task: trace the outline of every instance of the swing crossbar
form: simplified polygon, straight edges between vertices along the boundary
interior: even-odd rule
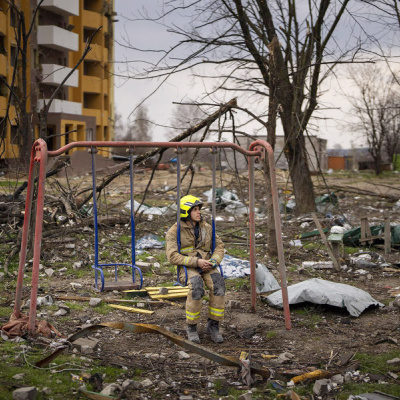
[[[269,164],[269,175],[271,191],[276,235],[284,313],[286,329],[291,329],[291,325],[287,291],[286,272],[283,249],[281,223],[278,201],[278,193],[276,179],[274,155],[272,147],[266,141],[258,140],[251,143],[248,150],[234,143],[224,142],[143,142],[123,141],[119,142],[105,141],[83,141],[69,143],[53,151],[48,151],[46,142],[41,138],[36,140],[32,147],[30,161],[23,227],[14,307],[12,318],[17,319],[21,318],[21,311],[24,273],[27,253],[27,246],[29,238],[29,229],[32,213],[35,213],[33,248],[33,259],[29,315],[27,327],[30,334],[35,334],[36,328],[37,297],[39,281],[39,267],[41,252],[43,221],[44,195],[47,163],[48,157],[56,157],[74,148],[95,148],[104,147],[108,148],[123,147],[130,149],[139,148],[150,148],[157,149],[136,158],[135,163],[145,160],[147,156],[155,155],[160,149],[173,148],[179,149],[188,148],[208,148],[213,149],[222,148],[234,150],[248,157],[249,163],[249,228],[251,300],[252,310],[256,309],[255,260],[255,223],[254,200],[254,158],[260,158]],[[32,206],[36,174],[37,176],[37,199],[35,211]],[[135,271],[133,262],[130,266]]]

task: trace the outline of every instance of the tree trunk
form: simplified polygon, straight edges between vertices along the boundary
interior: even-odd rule
[[[308,166],[305,144],[305,139],[303,134],[298,134],[297,137],[291,132],[292,139],[285,135],[285,139],[287,143],[285,152],[289,166],[289,171],[296,201],[296,214],[302,214],[315,211],[315,200],[312,180]]]

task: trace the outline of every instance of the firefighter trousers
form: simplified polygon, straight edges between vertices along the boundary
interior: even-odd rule
[[[215,268],[210,271],[201,274],[197,268],[188,267],[187,270],[189,291],[186,302],[186,320],[188,324],[197,324],[200,314],[202,303],[202,299],[205,293],[204,284],[209,291],[209,318],[220,322],[224,316],[225,294],[225,284],[224,279],[217,268]],[[185,274],[183,267],[180,272],[180,280],[184,282]]]

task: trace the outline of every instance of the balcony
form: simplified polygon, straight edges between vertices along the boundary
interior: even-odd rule
[[[72,15],[77,16],[79,15],[79,0],[44,0],[42,4],[41,3],[41,8],[44,8],[49,10],[57,14],[68,16]]]
[[[5,35],[7,35],[7,15],[3,12],[0,11],[0,32],[4,34]]]
[[[107,61],[108,57],[108,49],[100,45],[96,44],[90,44],[91,50],[87,55],[85,59],[88,60],[103,61]],[[84,48],[86,44],[84,42],[83,48]]]
[[[63,100],[58,99],[54,99],[50,107],[49,112],[52,113],[64,113],[69,114],[82,115],[82,105],[81,103]],[[37,108],[39,112],[42,107],[43,107],[44,103],[44,100],[47,104],[48,100],[48,99],[42,100],[44,99],[42,99],[38,100]]]
[[[7,59],[5,55],[1,54],[0,55],[0,75],[6,76],[7,74]]]
[[[89,93],[101,93],[102,91],[102,79],[98,77],[94,76],[83,75],[82,86],[83,91]]]
[[[55,64],[42,64],[42,77],[43,75],[42,83],[54,85],[59,85],[65,78],[72,69],[67,67]],[[77,70],[75,70],[65,83],[64,85],[72,87],[78,87],[78,80],[79,74]]]
[[[102,115],[101,110],[97,109],[89,108],[83,108],[83,115],[87,116],[91,116],[96,117],[96,125],[101,125],[102,123]]]
[[[96,29],[103,25],[103,29],[104,29],[104,25],[102,16],[100,13],[93,11],[87,10],[83,10],[82,17],[82,23],[84,27]]]
[[[53,25],[42,25],[38,27],[38,32],[37,36],[38,44],[41,45],[60,50],[65,50],[78,51],[79,47],[79,35],[75,33],[69,31]]]

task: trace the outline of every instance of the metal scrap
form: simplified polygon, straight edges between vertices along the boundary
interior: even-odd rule
[[[84,336],[93,331],[107,327],[113,329],[127,330],[127,331],[135,333],[152,333],[161,334],[169,340],[187,350],[225,366],[229,366],[238,368],[242,367],[241,361],[237,358],[216,353],[205,347],[189,341],[178,335],[171,332],[164,328],[157,325],[149,324],[118,322],[106,322],[100,324],[92,325],[81,330],[70,336],[66,341],[70,343],[79,338]],[[47,357],[39,361],[35,365],[38,367],[43,367],[47,365],[69,346],[68,345],[61,348],[59,348]],[[250,365],[251,372],[260,375],[266,379],[270,376],[269,368]]]

